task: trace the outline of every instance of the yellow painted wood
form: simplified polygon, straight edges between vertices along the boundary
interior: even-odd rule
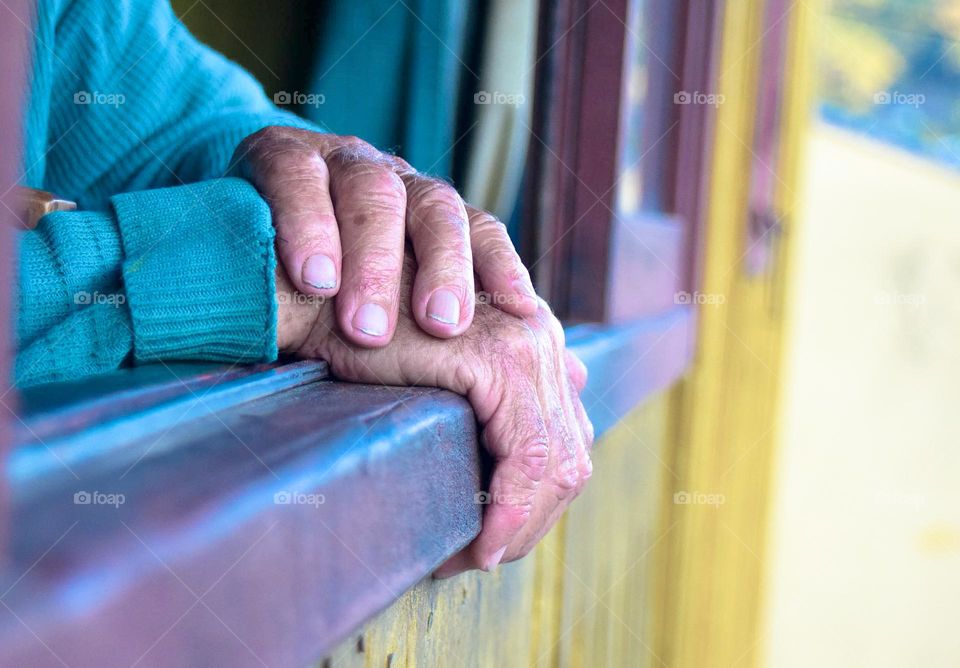
[[[596,444],[594,480],[560,523],[525,560],[500,567],[494,574],[471,573],[450,580],[422,582],[335,651],[321,665],[334,667],[437,666],[465,667],[570,666],[586,668],[659,665],[651,650],[649,591],[653,548],[661,537],[657,509],[663,466],[659,463],[666,425],[666,397],[661,397],[640,408]]]
[[[785,326],[782,305],[787,293],[785,279],[796,208],[799,137],[808,116],[809,3],[794,3],[785,17],[789,31],[783,141],[779,164],[769,166],[776,172],[782,231],[771,275],[750,278],[744,271],[748,190],[762,31],[763,3],[759,0],[740,0],[725,3],[719,89],[726,101],[718,110],[702,292],[724,296],[721,306],[706,306],[701,311],[696,362],[689,376],[673,392],[668,434],[670,465],[676,475],[663,490],[661,527],[672,529],[657,551],[654,593],[655,618],[654,645],[664,664],[672,667],[755,666],[762,655],[760,592],[763,580],[772,461],[777,430],[776,409]],[[683,491],[712,496],[722,503],[677,503],[674,495]]]

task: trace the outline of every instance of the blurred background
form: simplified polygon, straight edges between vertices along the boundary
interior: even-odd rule
[[[960,666],[960,491],[960,420],[957,415],[960,356],[956,343],[960,323],[960,3],[955,0],[831,0],[815,11],[815,117],[807,133],[800,200],[803,214],[796,235],[785,357],[782,415],[771,515],[771,547],[766,566],[765,663],[772,666]]]

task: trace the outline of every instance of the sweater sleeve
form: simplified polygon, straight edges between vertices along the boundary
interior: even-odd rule
[[[196,40],[173,13],[168,0],[111,1],[97,0],[42,0],[39,21],[52,21],[55,44],[41,47],[55,50],[46,105],[33,101],[35,108],[49,107],[48,135],[51,148],[46,161],[43,187],[75,200],[85,209],[102,209],[114,193],[178,185],[219,177],[226,173],[235,148],[244,137],[272,124],[319,130],[315,125],[275,106],[250,74]]]
[[[16,383],[21,386],[74,379],[112,370],[128,364],[173,360],[203,360],[242,363],[274,360],[277,354],[277,314],[272,223],[268,206],[250,185],[238,179],[227,178],[185,186],[123,194],[112,198],[108,212],[59,212],[44,216],[35,230],[22,233],[20,248],[20,276],[18,334],[19,349],[15,369]]]

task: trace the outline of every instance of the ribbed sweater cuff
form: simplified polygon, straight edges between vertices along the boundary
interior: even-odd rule
[[[134,357],[137,362],[176,359],[194,359],[237,362],[273,361],[277,355],[274,235],[269,207],[250,184],[240,179],[227,178],[178,187],[129,193],[112,197],[124,248],[123,276],[134,331]]]

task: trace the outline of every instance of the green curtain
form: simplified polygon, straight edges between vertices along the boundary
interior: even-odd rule
[[[417,169],[446,178],[452,177],[461,77],[470,71],[470,56],[466,52],[469,3],[451,0],[329,0],[319,39],[314,71],[308,91],[325,96],[323,104],[304,107],[301,111],[306,117],[334,133],[360,136],[382,150],[397,151]]]

